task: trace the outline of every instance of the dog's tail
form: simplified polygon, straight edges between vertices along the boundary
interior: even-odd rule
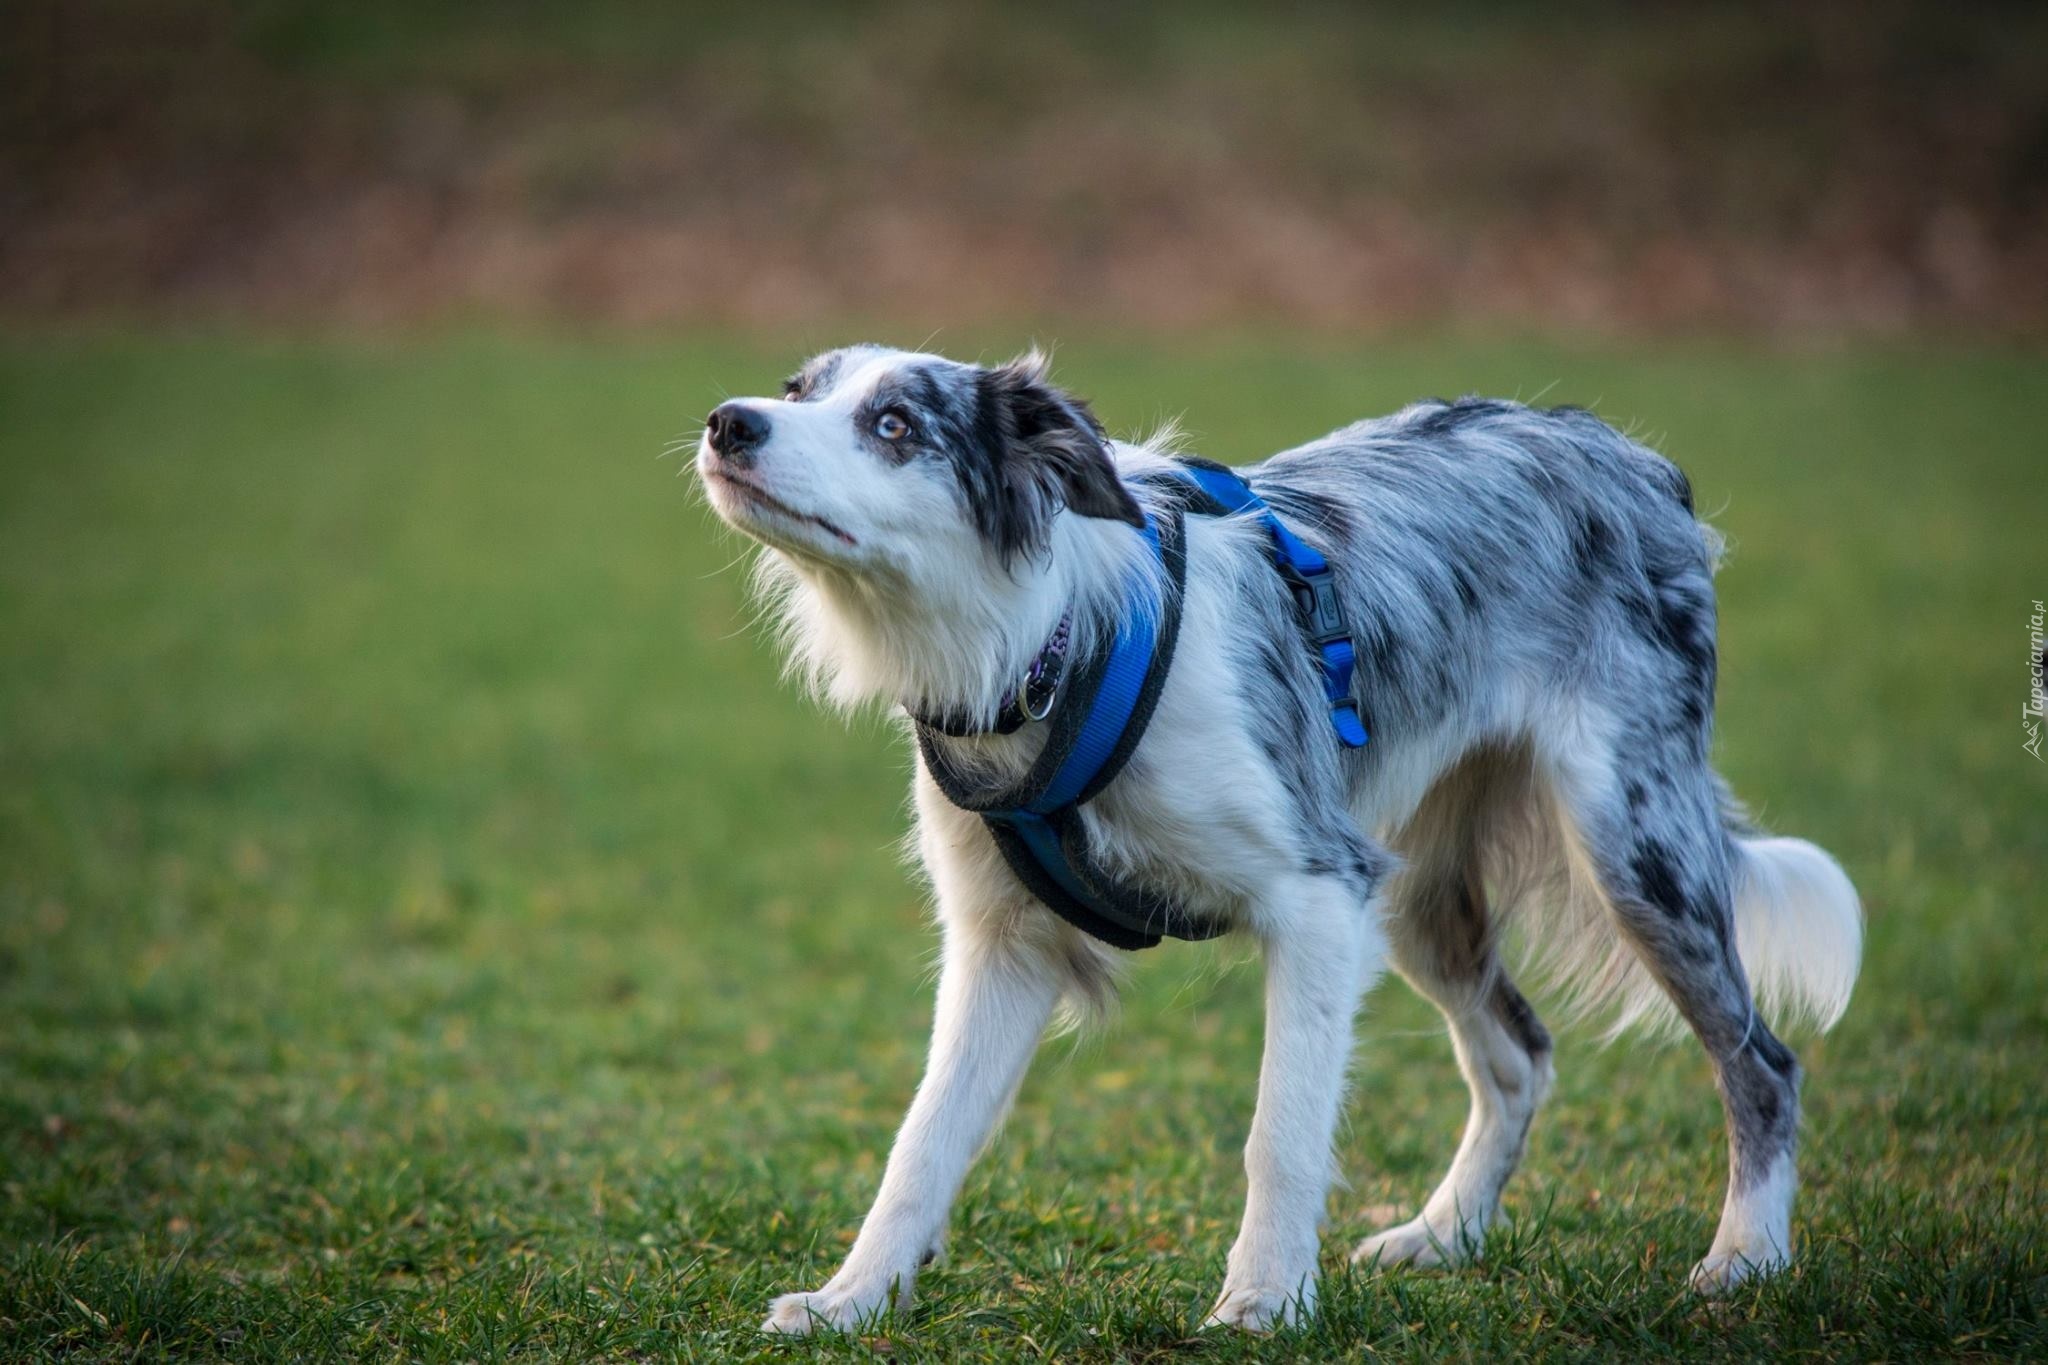
[[[1734,909],[1738,952],[1760,1004],[1775,1021],[1806,1020],[1824,1032],[1844,1013],[1859,971],[1863,936],[1863,913],[1857,892],[1839,864],[1821,848],[1800,839],[1762,836],[1746,830],[1732,831],[1736,851]]]
[[[1811,842],[1770,835],[1751,825],[1733,794],[1721,783],[1722,820],[1728,842],[1736,949],[1761,1013],[1775,1029],[1809,1024],[1824,1032],[1844,1014],[1859,971],[1864,922],[1858,894],[1837,861]],[[1670,997],[1612,923],[1612,907],[1588,859],[1567,828],[1562,859],[1501,862],[1502,906],[1534,906],[1551,921],[1532,942],[1535,973],[1562,987],[1566,1015],[1583,1019],[1611,1012],[1604,1034],[1611,1041],[1637,1029],[1668,1038],[1681,1037],[1684,1027]]]

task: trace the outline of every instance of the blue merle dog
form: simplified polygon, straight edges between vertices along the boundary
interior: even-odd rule
[[[1846,1006],[1861,955],[1861,910],[1851,882],[1820,848],[1750,827],[1709,762],[1716,671],[1715,534],[1698,520],[1681,470],[1583,410],[1468,399],[1426,402],[1348,427],[1244,471],[1271,508],[1333,563],[1359,651],[1354,694],[1373,739],[1350,751],[1331,736],[1327,700],[1263,530],[1246,517],[1186,518],[1178,642],[1150,723],[1119,775],[1081,810],[1090,848],[1104,868],[1256,938],[1265,957],[1267,1023],[1242,1224],[1210,1322],[1261,1331],[1314,1312],[1320,1238],[1357,1003],[1386,963],[1443,1011],[1471,1098],[1470,1118],[1446,1177],[1414,1218],[1365,1239],[1354,1258],[1377,1266],[1454,1264],[1478,1253],[1552,1074],[1551,1039],[1501,961],[1508,925],[1579,1008],[1611,1008],[1616,1027],[1681,1019],[1709,1053],[1726,1111],[1731,1171],[1722,1222],[1691,1283],[1709,1293],[1782,1266],[1788,1259],[1801,1069],[1754,1002],[1832,1023]],[[1023,774],[1046,741],[1038,725],[996,726],[1024,668],[1063,626],[1074,658],[1101,650],[1134,608],[1174,589],[1135,529],[1163,507],[1167,443],[1109,442],[1085,403],[1051,385],[1039,355],[994,368],[863,345],[815,357],[775,397],[725,402],[710,416],[695,463],[714,510],[765,547],[759,563],[799,672],[841,706],[873,701],[974,722],[941,739],[949,763],[999,782]],[[897,1139],[872,1210],[840,1269],[819,1289],[776,1300],[766,1330],[849,1329],[909,1300],[918,1270],[942,1249],[949,1213],[974,1155],[998,1125],[1055,1010],[1106,1003],[1121,956],[1049,911],[1017,878],[978,817],[947,800],[920,756],[914,781],[915,847],[935,894],[944,952],[928,1068]]]

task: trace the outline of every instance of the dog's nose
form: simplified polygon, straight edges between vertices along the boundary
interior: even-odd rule
[[[743,464],[759,446],[765,442],[770,432],[770,421],[764,413],[741,402],[734,401],[722,404],[711,412],[706,420],[707,439],[713,451],[730,461]]]

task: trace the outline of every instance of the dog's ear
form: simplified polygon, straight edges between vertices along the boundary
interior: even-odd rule
[[[1085,402],[1052,386],[1048,381],[1048,360],[1036,350],[985,373],[984,401],[993,405],[1001,440],[1001,481],[1012,502],[1010,528],[1020,535],[1000,537],[1005,559],[1018,548],[1034,552],[1042,549],[1052,510],[1044,505],[1049,496],[1077,515],[1117,520],[1142,528],[1144,515],[1121,480],[1107,450],[1103,429]]]

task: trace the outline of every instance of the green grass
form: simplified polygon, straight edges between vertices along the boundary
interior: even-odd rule
[[[1044,1053],[1005,1137],[977,1169],[914,1316],[865,1341],[776,1347],[752,1334],[770,1295],[819,1281],[851,1236],[920,1065],[933,934],[895,856],[907,760],[885,724],[842,725],[789,694],[745,604],[737,555],[658,451],[721,393],[766,390],[798,347],[445,340],[392,346],[18,337],[0,346],[0,1358],[724,1359],[739,1356],[1190,1358],[2029,1355],[2048,1351],[2042,1172],[2048,981],[2042,950],[2048,772],[2020,750],[2027,612],[2048,591],[2037,355],[1948,351],[1769,356],[1712,347],[1632,353],[1453,343],[1352,352],[1193,342],[1174,350],[1070,337],[1061,372],[1122,429],[1183,409],[1205,452],[1241,460],[1421,393],[1479,389],[1594,403],[1684,462],[1736,549],[1725,573],[1721,764],[1770,822],[1836,849],[1868,897],[1871,943],[1858,1001],[1835,1035],[1806,1045],[1808,1117],[1796,1271],[1717,1306],[1687,1297],[1682,1276],[1711,1236],[1723,1172],[1718,1110],[1698,1051],[1561,1037],[1558,1084],[1483,1268],[1455,1275],[1352,1276],[1341,1253],[1392,1206],[1412,1210],[1449,1158],[1464,1102],[1439,1025],[1392,983],[1364,1022],[1319,1324],[1285,1343],[1194,1336],[1236,1221],[1258,1043],[1257,981],[1242,948],[1172,946],[1144,957],[1114,1029]]]

